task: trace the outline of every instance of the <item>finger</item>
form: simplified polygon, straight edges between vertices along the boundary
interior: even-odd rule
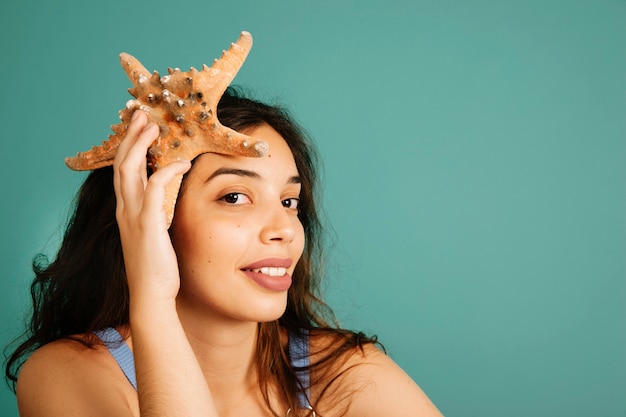
[[[146,166],[147,162],[146,155],[150,146],[158,137],[160,132],[158,126],[153,123],[147,123],[138,134],[136,138],[120,161],[119,164],[119,169],[131,173],[135,172],[147,176]]]
[[[141,210],[144,190],[148,182],[147,175],[147,168],[146,153],[149,146],[158,136],[159,130],[157,126],[153,124],[147,124],[139,135],[135,143],[129,150],[117,169],[119,185],[119,195],[123,204],[123,208],[132,205],[132,213],[136,213]]]
[[[123,159],[128,151],[135,141],[137,137],[141,132],[144,128],[148,121],[146,113],[141,110],[137,110],[133,113],[130,124],[128,126],[126,133],[119,146],[116,155],[116,160],[119,161]]]
[[[147,123],[147,116],[142,110],[136,110],[133,114],[132,118],[125,135],[117,149],[116,155],[113,166],[114,170],[114,187],[117,193],[119,190],[119,179],[118,170],[120,165],[125,158],[129,150],[135,143],[138,135],[144,128]]]
[[[151,176],[145,189],[143,205],[143,212],[145,219],[166,219],[164,208],[166,193],[166,187],[174,181],[180,182],[180,178],[192,167],[190,161],[175,161],[160,169]]]
[[[142,132],[148,121],[147,116],[142,110],[136,110],[133,114],[130,124],[129,124],[125,135],[117,149],[116,156],[114,163],[114,167],[119,165],[125,158],[128,152],[136,141],[138,136]]]
[[[117,182],[118,188],[117,192],[120,199],[120,210],[126,210],[131,209],[131,215],[136,214],[141,210],[143,195],[147,182],[147,166],[146,156],[147,150],[150,145],[158,136],[159,130],[157,126],[153,124],[147,124],[137,136],[135,143],[131,146],[118,164],[116,171],[118,177]]]

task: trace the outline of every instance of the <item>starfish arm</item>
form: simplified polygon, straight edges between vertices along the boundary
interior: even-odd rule
[[[129,90],[134,97],[138,97],[138,92],[133,91],[146,82],[152,78],[150,73],[136,58],[129,54],[125,53],[120,53],[120,62],[124,71],[134,87],[133,89]],[[156,74],[158,78],[158,73],[156,73]]]
[[[199,90],[205,92],[205,100],[209,106],[215,102],[215,107],[211,107],[214,111],[217,103],[226,89],[235,77],[245,60],[252,46],[252,37],[249,33],[244,31],[236,42],[232,43],[229,49],[223,52],[222,56],[218,59],[216,59],[211,67],[204,66],[200,72],[209,76],[198,77],[196,86]]]
[[[78,152],[76,156],[65,158],[65,163],[71,170],[79,171],[92,170],[112,165],[120,142],[121,142],[121,137],[118,133],[114,135],[110,135],[108,140],[103,141],[101,145],[92,147],[89,151],[82,152]]]

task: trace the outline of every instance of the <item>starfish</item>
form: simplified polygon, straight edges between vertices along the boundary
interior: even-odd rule
[[[187,72],[170,68],[167,75],[161,77],[158,72],[151,73],[134,57],[125,53],[120,54],[121,65],[134,87],[128,90],[135,99],[127,102],[125,108],[119,112],[121,122],[111,127],[114,133],[99,146],[65,159],[66,166],[74,170],[91,170],[112,165],[119,145],[124,137],[134,111],[140,109],[146,113],[149,121],[159,126],[160,135],[149,147],[147,157],[149,166],[155,171],[176,160],[192,160],[199,155],[207,152],[250,157],[260,157],[267,154],[268,146],[264,141],[247,136],[222,125],[217,118],[217,106],[220,99],[242,65],[252,46],[252,37],[248,32],[242,32],[238,40],[215,61],[211,67],[204,65],[200,71],[192,68]],[[166,187],[166,198],[164,204],[168,227],[172,220],[175,205],[182,178],[179,174]]]

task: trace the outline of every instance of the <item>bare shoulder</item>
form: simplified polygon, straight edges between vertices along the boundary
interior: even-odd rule
[[[91,416],[95,417],[108,415],[129,416],[138,415],[138,407],[135,393],[112,357],[104,346],[88,347],[78,341],[65,339],[50,343],[36,350],[23,366],[18,377],[17,388],[17,400],[21,417],[37,417],[42,416],[51,417],[72,415]]]
[[[418,385],[386,354],[373,344],[369,343],[360,347],[353,348],[344,353],[332,373],[327,379],[332,381],[333,386],[326,389],[334,394],[319,403],[319,414],[330,416],[336,415],[336,410],[342,410],[341,414],[346,417],[357,416],[361,417],[387,415],[401,415],[421,417],[441,417],[442,415]],[[312,352],[316,352],[315,346],[333,346],[334,342],[323,336],[311,340]]]

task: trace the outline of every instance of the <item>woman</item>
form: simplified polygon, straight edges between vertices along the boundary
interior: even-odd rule
[[[218,117],[223,124],[245,134],[263,138],[269,145],[270,155],[260,158],[237,157],[206,153],[190,161],[175,162],[147,177],[146,151],[159,132],[138,109],[117,152],[114,167],[93,170],[79,192],[75,210],[56,258],[50,265],[38,261],[33,286],[34,309],[29,337],[10,357],[6,373],[17,385],[18,406],[22,417],[53,416],[280,416],[315,415],[322,416],[441,415],[417,385],[375,345],[376,339],[334,327],[331,310],[317,297],[321,270],[320,224],[317,216],[315,154],[299,129],[281,109],[261,104],[228,90],[219,103]],[[169,231],[163,211],[164,187],[174,176],[186,173]],[[35,350],[20,369],[23,358]]]

